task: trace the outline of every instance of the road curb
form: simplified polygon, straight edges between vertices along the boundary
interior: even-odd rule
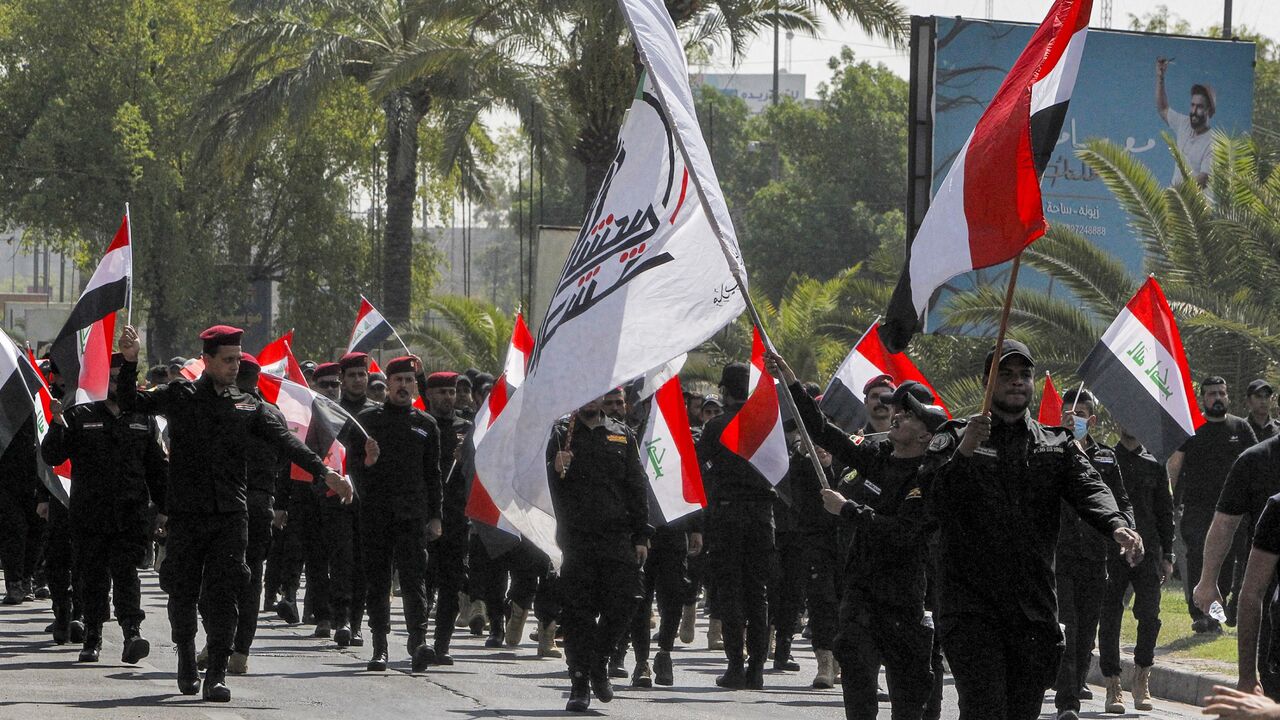
[[[1210,694],[1215,685],[1235,686],[1236,678],[1206,671],[1196,672],[1174,665],[1161,663],[1159,656],[1151,669],[1149,687],[1153,696],[1160,699],[1203,707],[1203,699]],[[1128,694],[1135,665],[1131,656],[1121,655],[1122,685]],[[1105,686],[1105,681],[1100,668],[1099,658],[1096,652],[1092,655],[1088,683]],[[1132,703],[1131,698],[1125,697]]]

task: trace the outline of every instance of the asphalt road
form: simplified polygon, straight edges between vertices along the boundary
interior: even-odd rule
[[[453,667],[434,667],[419,675],[411,675],[397,600],[393,619],[392,668],[384,674],[364,671],[369,647],[340,650],[330,641],[310,638],[310,626],[289,626],[264,613],[247,676],[231,676],[232,703],[212,704],[178,694],[174,680],[176,664],[161,593],[153,571],[143,572],[143,598],[148,617],[142,629],[152,644],[152,654],[135,667],[120,663],[121,638],[118,626],[107,626],[101,663],[78,665],[76,645],[55,646],[43,629],[53,618],[47,601],[0,608],[0,717],[28,720],[166,718],[225,720],[272,718],[371,720],[378,718],[529,718],[575,716],[564,712],[568,683],[563,660],[539,660],[531,641],[511,650],[490,650],[463,629],[455,641]],[[705,650],[704,619],[695,645],[677,645],[675,656],[676,685],[670,688],[632,689],[619,680],[617,698],[608,705],[593,702],[591,714],[638,720],[665,718],[803,719],[843,717],[839,690],[809,690],[816,664],[806,642],[797,642],[796,654],[803,669],[797,673],[768,673],[765,691],[724,691],[714,686],[714,678],[723,668],[723,655]],[[1179,718],[1201,717],[1196,707],[1158,702],[1156,711],[1126,717]],[[957,718],[955,694],[948,679],[943,718]],[[1082,717],[1123,717],[1102,714],[1099,700],[1086,701]],[[1044,707],[1051,718],[1052,701]],[[880,717],[888,718],[887,704]]]

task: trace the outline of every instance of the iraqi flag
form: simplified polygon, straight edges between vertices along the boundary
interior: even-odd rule
[[[957,275],[1009,261],[1047,231],[1039,179],[1059,138],[1085,44],[1093,0],[1056,0],[986,109],[943,180],[908,251],[906,264],[890,302],[882,332],[890,350],[904,350],[913,334],[922,327],[930,299],[939,287]]]
[[[652,407],[641,446],[642,458],[658,508],[664,521],[670,523],[706,506],[706,499],[682,390],[678,377],[674,377],[661,386],[653,396]]]
[[[338,439],[350,416],[336,402],[313,391],[306,385],[263,372],[259,374],[258,388],[264,400],[277,406],[284,416],[289,429],[298,439],[323,458],[327,466],[345,475],[345,450]],[[314,477],[294,464],[291,468],[291,479],[310,483]]]
[[[1155,279],[1149,278],[1125,306],[1081,365],[1077,374],[1105,406],[1116,422],[1141,441],[1148,451],[1163,463],[1205,422],[1198,405],[1179,332],[1171,309]]]
[[[33,372],[34,381],[31,386],[33,397],[34,419],[37,445],[41,445],[50,428],[52,412],[52,395],[45,378],[39,370],[39,364],[29,347],[23,356]],[[71,485],[71,461],[67,460],[55,468],[47,465],[41,458],[37,457],[39,473],[42,482],[53,496],[65,507],[69,507],[69,496]]]
[[[32,414],[34,405],[33,400],[41,381],[39,373],[27,360],[24,351],[20,350],[4,332],[0,330],[0,456],[5,452],[17,433]]]
[[[126,306],[132,270],[132,257],[127,214],[107,250],[50,349],[50,355],[65,383],[65,396],[68,405],[105,400],[109,378],[111,349],[114,336],[114,313]]]
[[[859,432],[867,421],[863,389],[868,382],[881,375],[889,375],[897,385],[910,380],[921,383],[933,393],[934,403],[946,410],[939,394],[905,353],[890,353],[882,341],[878,324],[874,322],[842,362],[823,394],[820,408],[837,426],[849,433]]]
[[[779,407],[778,393],[774,379],[765,369],[764,360],[765,346],[757,328],[753,328],[753,347],[750,368],[750,381],[748,398],[736,415],[727,424],[721,434],[720,440],[723,445],[752,464],[773,486],[784,480],[789,468],[789,453]]]
[[[471,440],[474,447],[484,436],[505,407],[512,392],[523,383],[529,359],[533,352],[534,340],[524,320],[522,313],[517,313],[503,372],[495,382],[476,416]],[[496,528],[516,537],[520,536],[518,529],[502,515],[478,476],[474,474],[465,511],[468,517],[481,523]],[[491,555],[496,548],[489,547]],[[482,534],[482,539],[490,536]]]
[[[347,352],[359,352],[370,353],[395,333],[392,326],[372,304],[362,295],[360,306],[348,345]]]
[[[295,383],[306,386],[307,382],[300,366],[291,349],[293,329],[264,347],[256,356],[261,366],[261,372],[285,378]]]
[[[1050,374],[1046,373],[1044,386],[1041,396],[1041,400],[1036,420],[1042,425],[1053,426],[1061,426],[1064,406],[1062,398],[1053,383]]]

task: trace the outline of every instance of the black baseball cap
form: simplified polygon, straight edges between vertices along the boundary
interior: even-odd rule
[[[1029,349],[1024,343],[1010,339],[1005,339],[1001,345],[1000,356],[1000,362],[1002,363],[1009,358],[1015,356],[1020,356],[1026,361],[1029,366],[1034,367],[1035,363],[1033,358]],[[986,354],[983,369],[984,374],[987,373],[991,365],[994,349]]]
[[[1264,389],[1269,396],[1274,393],[1272,386],[1264,379],[1256,379],[1249,383],[1247,389],[1246,396],[1252,396],[1261,393]]]
[[[923,423],[930,432],[936,432],[948,419],[944,410],[940,407],[933,404],[933,393],[923,384],[913,381],[906,381],[895,392],[892,399],[892,404],[913,415]]]

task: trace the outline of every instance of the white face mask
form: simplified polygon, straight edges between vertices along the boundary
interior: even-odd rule
[[[1073,418],[1073,433],[1076,439],[1082,441],[1088,436],[1088,419],[1075,416]]]

